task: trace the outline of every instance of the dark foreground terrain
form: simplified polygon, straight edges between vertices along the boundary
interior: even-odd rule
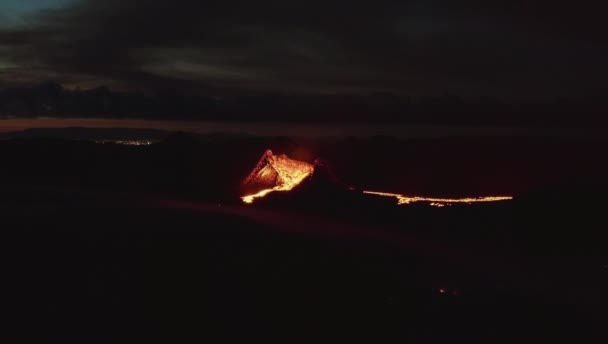
[[[511,179],[509,188],[525,190],[513,202],[437,209],[421,205],[398,208],[384,200],[357,202],[344,206],[333,193],[306,202],[285,198],[245,207],[238,202],[237,182],[246,175],[268,142],[231,140],[211,143],[192,142],[182,137],[149,147],[127,147],[68,141],[9,141],[0,143],[3,156],[0,247],[2,258],[4,330],[0,333],[3,342],[136,342],[155,340],[166,342],[235,342],[266,338],[284,342],[404,342],[544,342],[561,339],[570,342],[605,342],[604,325],[608,276],[604,207],[600,165],[594,165],[591,151],[579,157],[578,175],[574,168],[551,178],[567,184],[546,183],[528,187],[536,177],[527,177],[525,186]],[[360,181],[376,170],[361,158],[360,172],[346,177]],[[546,163],[529,174],[534,175],[559,163]],[[467,179],[462,175],[463,184],[479,186],[474,177]],[[337,164],[336,172],[348,170],[345,161]],[[303,197],[316,197],[324,193],[318,190]],[[540,160],[551,161],[547,153]]]

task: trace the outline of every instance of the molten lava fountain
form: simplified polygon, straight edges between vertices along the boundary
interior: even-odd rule
[[[247,177],[243,183],[243,188],[259,190],[255,193],[241,197],[245,203],[251,203],[257,198],[261,198],[274,191],[287,191],[291,190],[302,182],[306,178],[312,175],[314,169],[313,165],[306,162],[290,159],[284,154],[276,156],[271,150],[267,150],[251,173]]]

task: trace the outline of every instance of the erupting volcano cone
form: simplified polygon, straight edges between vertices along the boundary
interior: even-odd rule
[[[273,154],[271,150],[267,150],[251,173],[247,177],[243,183],[243,188],[247,195],[241,198],[247,203],[251,203],[256,198],[262,197],[271,192],[276,191],[287,191],[292,189],[313,173],[314,169],[313,165],[306,162],[291,159],[283,154],[277,156]]]

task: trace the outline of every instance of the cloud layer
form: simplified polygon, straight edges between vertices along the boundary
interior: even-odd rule
[[[327,0],[319,1],[225,0],[217,1],[179,0],[165,1],[87,0],[30,13],[24,24],[0,28],[0,86],[54,79],[65,85],[89,87],[102,84],[127,89],[184,88],[208,94],[240,94],[256,92],[323,93],[362,93],[386,91],[415,95],[455,94],[464,96],[533,97],[600,95],[608,73],[605,61],[607,54],[601,7],[595,3],[539,0],[497,1],[401,0],[349,1]]]

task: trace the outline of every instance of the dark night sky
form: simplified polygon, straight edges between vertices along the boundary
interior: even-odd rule
[[[304,1],[234,0],[208,1],[197,0],[145,1],[113,0],[2,0],[0,4],[0,87],[37,83],[51,78],[67,86],[93,87],[103,85],[118,89],[150,89],[172,87],[210,94],[237,94],[245,92],[339,93],[343,92],[360,93],[387,91],[416,96],[450,94],[465,96],[485,95],[506,98],[521,98],[601,95],[608,72],[603,8],[593,2],[582,1],[518,0],[507,1],[447,0]]]

